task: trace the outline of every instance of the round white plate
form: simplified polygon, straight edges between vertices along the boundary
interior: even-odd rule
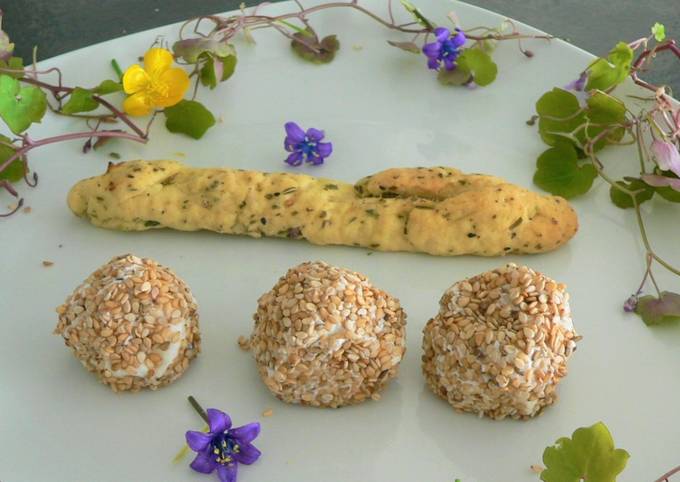
[[[184,432],[204,425],[185,400],[191,393],[207,407],[218,407],[230,413],[236,425],[259,420],[263,430],[256,443],[264,455],[255,465],[240,469],[240,482],[338,482],[359,481],[498,482],[538,480],[528,467],[541,461],[543,449],[560,437],[601,420],[609,426],[617,443],[632,455],[621,482],[650,481],[678,462],[678,399],[680,395],[680,329],[676,326],[648,328],[636,317],[622,313],[622,302],[638,284],[644,265],[633,215],[613,207],[602,182],[575,203],[582,227],[570,244],[550,254],[531,256],[438,258],[419,254],[368,252],[363,249],[313,246],[304,242],[165,231],[126,233],[99,229],[74,216],[65,205],[66,192],[78,179],[103,173],[112,150],[126,159],[175,158],[196,165],[284,171],[283,123],[289,120],[325,129],[336,150],[325,166],[299,170],[351,182],[387,167],[447,165],[497,175],[529,188],[537,155],[545,148],[534,129],[525,125],[541,93],[572,80],[593,57],[559,40],[527,42],[535,57],[526,59],[510,41],[495,52],[500,74],[493,85],[475,90],[442,87],[425,65],[425,58],[390,48],[385,41],[407,39],[346,8],[314,14],[311,21],[321,35],[337,33],[343,46],[334,62],[319,67],[292,56],[288,42],[275,32],[258,31],[256,47],[238,43],[239,63],[233,79],[200,97],[221,120],[200,142],[168,133],[158,121],[146,146],[120,141],[83,156],[80,142],[63,143],[31,152],[31,166],[41,174],[38,189],[20,188],[33,212],[0,221],[0,308],[3,330],[0,339],[0,480],[7,482],[38,481],[162,481],[218,480],[190,471],[188,461],[173,466],[171,460],[184,441]],[[498,422],[457,413],[427,389],[420,371],[421,329],[435,312],[442,292],[455,281],[512,261],[527,264],[569,285],[576,328],[584,337],[570,363],[569,375],[559,387],[560,401],[535,420]],[[257,298],[294,264],[318,259],[365,273],[375,284],[399,298],[408,314],[408,349],[399,377],[378,401],[335,411],[286,405],[273,397],[259,379],[253,359],[237,347],[237,336],[249,334]],[[52,331],[56,324],[55,309],[85,277],[112,257],[129,251],[169,266],[188,282],[199,302],[204,351],[180,380],[156,392],[114,394],[86,371]],[[173,42],[178,26],[170,26],[110,41],[46,61],[41,66],[60,66],[68,85],[93,85],[112,74],[108,61],[114,57],[124,66],[135,63],[159,34]],[[464,28],[499,25],[503,17],[465,4],[419,0],[420,8],[442,24],[448,11],[456,10]],[[672,220],[678,206],[655,201],[644,208],[653,214],[649,227],[661,253],[673,254]],[[50,115],[31,132],[34,139],[75,128],[79,123]],[[634,148],[610,148],[603,158],[633,173],[636,164]],[[273,13],[294,8],[288,3],[266,7]],[[366,5],[384,14],[385,3],[376,0]],[[54,261],[54,267],[42,267],[42,260]],[[271,407],[273,417],[260,416]]]

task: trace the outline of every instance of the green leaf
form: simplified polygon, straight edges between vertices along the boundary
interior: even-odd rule
[[[218,57],[218,59],[222,64],[222,73],[220,79],[221,82],[225,81],[231,77],[235,71],[237,63],[237,59],[236,55],[232,55],[225,57]]]
[[[200,71],[200,80],[203,85],[213,89],[217,86],[218,82],[218,73],[215,68],[215,61],[213,57],[208,54],[201,54],[206,57],[206,59],[204,64]]]
[[[200,79],[202,84],[211,88],[212,89],[216,87],[218,83],[227,80],[234,73],[237,61],[237,58],[234,54],[226,57],[216,57],[207,53],[205,53],[200,56],[206,61],[200,71]]]
[[[570,133],[586,121],[585,109],[581,107],[576,96],[572,93],[560,88],[555,88],[543,95],[536,103],[536,110],[539,116],[539,132],[544,142],[549,145],[553,146],[559,143],[564,142],[564,138],[555,134],[555,132]],[[584,137],[584,133],[581,133],[581,142]]]
[[[483,39],[485,40],[480,40],[478,44],[480,49],[481,49],[486,53],[490,55],[494,52],[498,44],[498,40],[494,39]],[[501,32],[497,30],[493,31],[501,35]]]
[[[435,29],[435,25],[422,14],[419,9],[408,0],[400,0],[402,5],[408,12],[412,14],[415,20],[423,26],[431,30]]]
[[[191,38],[178,41],[173,44],[172,49],[176,57],[180,57],[188,63],[196,63],[202,54],[207,53],[219,57],[236,56],[236,51],[233,46],[225,41],[221,41],[211,37],[206,38]]]
[[[5,75],[0,75],[0,115],[14,134],[19,134],[26,130],[32,123],[40,121],[44,115],[47,107],[47,102],[46,97],[43,91],[36,87],[30,86],[22,87],[17,80]]]
[[[590,90],[597,89],[605,91],[621,83],[629,75],[634,54],[633,50],[624,42],[619,42],[609,53],[607,59],[601,58],[595,61],[588,69],[589,73],[588,81],[586,85],[586,90]]]
[[[463,85],[468,83],[473,80],[472,74],[468,71],[462,68],[457,68],[452,70],[440,69],[438,73],[437,78],[439,82],[445,85]]]
[[[604,423],[599,422],[589,427],[576,429],[571,438],[565,437],[558,439],[555,445],[546,448],[543,454],[543,462],[546,467],[539,477],[545,482],[615,482],[617,477],[624,469],[630,456],[624,449],[616,449],[611,434]]]
[[[604,130],[612,126],[625,123],[626,108],[624,103],[618,99],[601,91],[595,91],[587,100],[588,110],[586,114],[587,119],[592,123],[597,124],[602,124],[602,126],[589,126],[586,130],[589,139],[593,139]],[[595,150],[601,149],[610,141],[617,142],[625,135],[625,129],[622,127],[614,130],[605,138],[598,141],[595,145]]]
[[[123,87],[121,83],[109,79],[105,79],[107,80],[102,81],[99,85],[91,89],[87,89],[91,92],[98,95],[105,95],[116,92],[122,91]]]
[[[592,123],[615,124],[624,122],[625,118],[626,108],[624,103],[618,99],[602,91],[595,91],[587,100],[587,104],[589,108],[588,117]]]
[[[656,325],[680,320],[680,294],[664,291],[659,298],[650,295],[642,296],[638,300],[635,312],[639,315],[647,325]]]
[[[88,112],[96,109],[100,104],[94,99],[94,95],[105,95],[123,90],[121,83],[108,79],[103,81],[95,87],[90,89],[79,87],[75,87],[69,96],[67,102],[62,107],[61,112],[68,115],[83,112]]]
[[[20,57],[11,57],[7,60],[0,60],[0,68],[15,70],[22,70],[22,72],[5,72],[4,74],[9,76],[13,78],[18,78],[22,76],[24,67],[23,63],[23,59]]]
[[[539,133],[546,144],[553,145],[564,142],[565,138],[559,133],[568,134],[575,132],[574,136],[581,146],[586,144],[589,139],[593,139],[610,126],[625,123],[626,106],[618,99],[601,91],[596,91],[587,99],[585,107],[580,105],[577,97],[569,91],[559,88],[554,88],[553,90],[543,95],[536,104],[536,109],[539,115]],[[594,147],[596,151],[601,149],[610,141],[614,142],[620,140],[625,133],[625,128],[618,128],[596,143]],[[587,128],[575,130],[584,124],[588,124]]]
[[[319,64],[331,62],[334,58],[337,51],[341,46],[335,35],[328,36],[319,41],[318,37],[314,31],[308,28],[303,32],[293,34],[294,39],[291,43],[292,50],[300,57],[310,62]]]
[[[654,187],[648,185],[639,179],[631,179],[629,182],[617,181],[616,184],[632,191],[640,191],[635,196],[638,205],[650,200],[653,196],[655,191]],[[634,206],[633,198],[628,194],[620,190],[613,186],[610,186],[610,198],[617,207],[624,209],[633,208]]]
[[[651,29],[651,32],[657,42],[661,42],[666,38],[665,27],[664,25],[658,22],[656,22]]]
[[[480,86],[484,86],[488,85],[494,81],[497,75],[497,66],[486,52],[480,49],[472,48],[467,48],[461,53],[457,60],[458,67],[464,71],[471,73],[476,84]]]
[[[548,149],[537,159],[537,168],[533,179],[535,184],[554,195],[559,195],[565,198],[571,198],[585,193],[590,189],[597,174],[596,169],[590,163],[579,166],[577,160],[577,152],[573,145],[565,141],[556,146]]]
[[[195,139],[200,139],[208,129],[215,124],[215,119],[212,113],[199,102],[192,100],[182,100],[177,104],[164,110],[166,117],[166,126],[169,131],[175,133],[183,133]]]
[[[669,186],[665,186],[663,187],[654,187],[655,191],[663,198],[668,201],[676,203],[680,203],[680,192],[676,191],[676,190]]]
[[[69,96],[68,102],[62,107],[61,111],[67,115],[95,110],[99,105],[93,98],[93,93],[86,89],[80,87],[76,87]]]
[[[12,161],[8,167],[0,173],[0,180],[6,180],[12,182],[20,181],[24,177],[25,167],[25,162],[20,158]],[[0,164],[2,164],[15,154],[16,149],[7,145],[11,143],[10,139],[4,136],[0,135],[0,154]]]

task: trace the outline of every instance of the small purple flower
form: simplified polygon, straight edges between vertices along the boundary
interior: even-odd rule
[[[292,166],[298,166],[305,162],[315,165],[323,164],[324,160],[332,154],[332,143],[328,142],[321,142],[325,137],[324,131],[313,128],[308,129],[306,132],[298,125],[294,122],[288,122],[284,125],[287,135],[284,141],[285,150],[291,153],[284,162]]]
[[[198,454],[190,465],[192,469],[198,472],[209,474],[216,470],[221,482],[236,482],[238,464],[250,465],[260,457],[261,453],[251,442],[258,436],[260,429],[260,423],[252,423],[236,428],[231,428],[231,420],[228,415],[218,409],[207,409],[206,413],[209,421],[209,432],[187,431],[185,436],[188,446]]]
[[[680,177],[680,153],[678,149],[674,144],[656,139],[651,143],[651,149],[654,159],[661,170],[667,171],[671,171]]]
[[[637,306],[638,298],[638,294],[633,294],[626,300],[623,306],[624,311],[627,312],[634,312]]]
[[[435,41],[424,45],[422,49],[423,53],[428,59],[428,68],[434,70],[440,70],[442,63],[446,70],[452,71],[456,66],[456,60],[461,52],[461,48],[464,44],[466,40],[465,34],[457,27],[453,33],[447,28],[443,27],[439,27],[434,30]]]
[[[564,87],[565,90],[571,90],[575,91],[580,92],[584,91],[588,78],[588,72],[584,70],[581,74],[578,79],[571,82]]]

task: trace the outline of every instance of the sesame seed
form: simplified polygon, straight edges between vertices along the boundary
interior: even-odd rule
[[[255,326],[250,339],[239,337],[239,345],[243,348],[249,347],[255,358],[259,372],[265,384],[277,397],[286,402],[315,406],[336,407],[379,398],[379,393],[397,373],[399,364],[405,352],[405,315],[397,300],[370,284],[364,275],[318,262],[308,262],[290,269],[271,290],[261,296],[254,316]]]
[[[55,333],[60,334],[86,368],[93,372],[114,391],[137,391],[143,388],[155,389],[172,382],[182,374],[200,350],[197,308],[194,298],[186,284],[171,271],[149,259],[143,259],[130,255],[124,255],[115,258],[90,275],[57,310],[59,320]],[[157,288],[159,293],[171,290],[178,307],[175,318],[168,317],[154,305],[151,299]],[[167,354],[172,343],[179,348],[171,356]]]
[[[557,283],[527,267],[510,264],[504,267],[456,283],[445,292],[441,300],[439,313],[426,324],[423,340],[423,371],[428,384],[433,391],[444,398],[457,410],[497,419],[508,417],[522,419],[533,417],[557,399],[555,387],[567,372],[566,362],[575,347],[575,340],[580,338],[573,329],[565,285]]]

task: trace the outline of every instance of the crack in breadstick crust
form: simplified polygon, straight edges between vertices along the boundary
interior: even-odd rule
[[[539,253],[555,249],[570,240],[579,228],[576,213],[565,199],[555,196],[545,196],[506,182],[500,178],[479,174],[464,174],[453,168],[398,168],[386,170],[360,180],[354,185],[340,181],[290,173],[272,173],[224,168],[193,168],[174,161],[130,161],[111,165],[105,174],[77,182],[68,195],[68,205],[75,214],[102,228],[133,231],[164,228],[186,231],[205,230],[256,237],[265,236],[304,239],[314,244],[359,246],[384,251],[410,251],[441,255],[472,255],[494,256],[512,253]]]

